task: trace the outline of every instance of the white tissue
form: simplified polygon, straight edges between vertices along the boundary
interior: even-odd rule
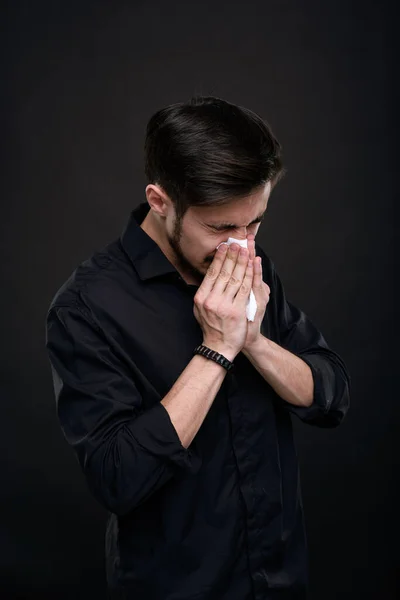
[[[246,316],[249,321],[254,321],[255,316],[257,309],[257,305],[255,297],[253,290],[251,290],[249,298],[246,307]],[[242,240],[236,239],[230,236],[226,242],[221,242],[229,245],[233,243],[236,243],[243,247],[248,247],[247,238]],[[221,244],[216,247],[218,248]]]

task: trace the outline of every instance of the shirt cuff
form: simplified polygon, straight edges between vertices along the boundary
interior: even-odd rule
[[[338,385],[338,376],[333,366],[327,358],[316,353],[296,353],[296,355],[306,363],[311,369],[314,385],[313,403],[308,407],[303,407],[291,405],[289,410],[304,421],[323,427],[334,427],[340,424],[346,413],[347,405],[344,401],[347,397],[345,389]]]

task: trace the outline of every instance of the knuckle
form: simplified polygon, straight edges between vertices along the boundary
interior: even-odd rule
[[[240,287],[240,293],[245,294],[247,294],[249,290],[249,286],[244,283],[242,283],[242,285]]]
[[[205,309],[209,311],[213,310],[214,306],[213,302],[209,299],[206,299],[203,305]]]
[[[215,267],[212,263],[208,268],[206,274],[206,276],[212,279],[213,279],[217,276],[217,272]]]
[[[236,285],[239,281],[236,277],[232,275],[229,280],[228,284],[232,285]]]
[[[237,309],[233,308],[232,308],[230,312],[230,316],[233,321],[237,321],[238,320],[240,316],[240,312]]]
[[[269,296],[270,292],[270,289],[268,285],[263,282],[262,282],[259,287],[266,296]]]
[[[227,269],[222,268],[219,275],[221,279],[225,282],[229,280],[230,274],[225,270]]]
[[[225,319],[230,316],[229,315],[230,311],[229,307],[222,305],[218,308],[218,316],[223,319]]]

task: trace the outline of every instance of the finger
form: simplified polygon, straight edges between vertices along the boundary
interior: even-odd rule
[[[237,261],[239,253],[240,246],[236,243],[232,243],[228,248],[225,260],[216,279],[213,287],[211,291],[216,294],[222,294],[226,288],[227,284],[231,277]]]
[[[239,289],[243,281],[245,275],[246,269],[248,262],[248,249],[244,247],[241,247],[237,261],[229,280],[226,285],[224,292],[224,297],[232,301]]]
[[[225,260],[228,248],[229,247],[225,244],[220,245],[215,254],[213,260],[209,266],[200,286],[199,287],[196,293],[197,296],[206,297],[210,292],[213,288],[215,282],[218,277]]]
[[[253,264],[254,264],[253,282],[252,286],[254,291],[261,290],[263,281],[262,278],[262,270],[261,257],[257,256],[255,260]]]
[[[233,304],[243,308],[247,303],[250,293],[253,280],[253,261],[249,259],[246,269],[245,275],[236,295],[233,300]]]
[[[254,234],[248,234],[247,238],[249,253],[249,259],[254,260],[256,256],[255,251],[255,238]],[[254,267],[254,263],[253,261],[253,265]]]

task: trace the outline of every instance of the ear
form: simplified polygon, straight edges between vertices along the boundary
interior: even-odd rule
[[[146,197],[149,204],[152,210],[158,215],[165,218],[168,214],[172,206],[172,202],[168,195],[164,191],[162,187],[157,184],[148,184],[145,189]]]

